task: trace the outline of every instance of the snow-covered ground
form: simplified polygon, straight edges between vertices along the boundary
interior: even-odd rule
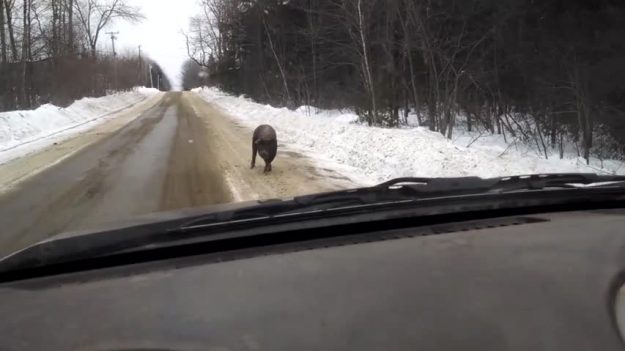
[[[509,147],[498,137],[481,137],[469,147],[467,141],[473,136],[460,134],[453,140],[448,140],[439,133],[429,131],[425,128],[413,128],[395,129],[371,127],[355,123],[357,116],[352,113],[343,111],[325,111],[310,107],[302,107],[294,111],[255,103],[247,98],[231,96],[214,88],[203,88],[194,90],[208,101],[251,128],[264,123],[272,125],[277,130],[279,142],[287,147],[308,155],[323,167],[332,168],[349,177],[356,183],[365,185],[384,181],[394,177],[413,176],[434,177],[475,176],[488,177],[537,173],[576,172],[611,173],[625,174],[625,165],[617,161],[603,161],[603,167],[585,165],[585,161],[575,155],[569,155],[563,159],[555,158],[546,159],[525,148]]]
[[[136,104],[159,92],[155,89],[139,87],[130,92],[117,93],[97,98],[84,98],[75,102],[66,108],[62,108],[49,104],[44,105],[34,110],[0,112],[0,164],[5,163],[12,159],[31,153],[49,146],[54,143],[72,136],[89,129],[107,120],[107,116]]]

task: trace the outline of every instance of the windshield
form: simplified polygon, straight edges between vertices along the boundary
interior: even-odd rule
[[[625,112],[625,3],[620,1],[440,0],[185,0],[0,0],[0,257],[61,233],[88,230],[150,214],[367,187],[401,177],[437,178],[455,177],[454,187],[471,184],[491,190],[474,179],[553,173],[625,174]]]

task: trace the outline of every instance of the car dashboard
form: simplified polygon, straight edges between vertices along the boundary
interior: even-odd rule
[[[383,350],[623,350],[623,343],[619,328],[625,309],[620,301],[625,269],[625,210],[606,210],[539,214],[467,221],[434,226],[406,228],[331,239],[314,240],[221,254],[214,253],[0,284],[0,350]]]

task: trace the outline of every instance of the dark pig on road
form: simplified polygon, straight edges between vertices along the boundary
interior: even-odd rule
[[[272,171],[271,163],[275,158],[277,151],[277,139],[275,130],[270,126],[265,124],[259,126],[254,130],[252,144],[252,148],[253,154],[251,164],[251,168],[255,167],[256,156],[257,152],[265,162],[264,172],[266,173]]]

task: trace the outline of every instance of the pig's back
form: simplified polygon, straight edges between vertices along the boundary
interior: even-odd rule
[[[270,126],[265,124],[259,126],[254,130],[253,137],[254,141],[259,141],[257,140],[266,141],[271,141],[276,140],[276,133],[274,129]]]

